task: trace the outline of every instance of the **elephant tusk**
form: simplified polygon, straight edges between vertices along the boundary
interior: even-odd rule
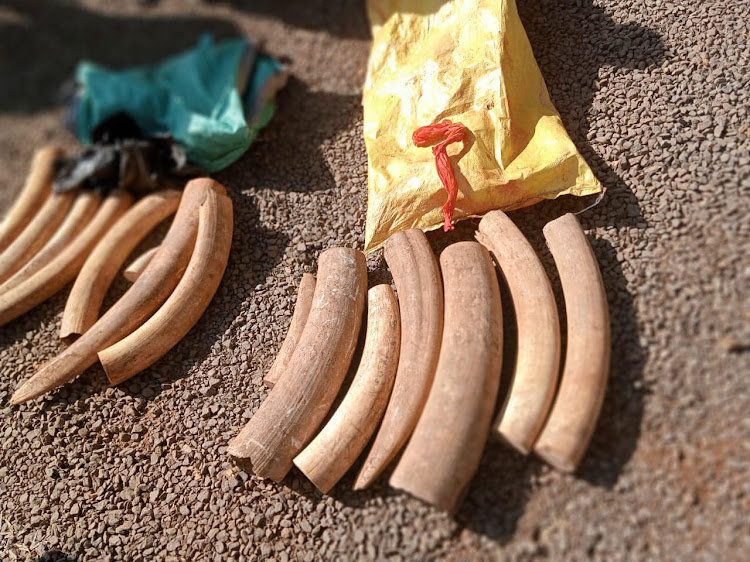
[[[318,276],[312,306],[300,340],[287,368],[254,415],[229,445],[228,452],[235,458],[249,460],[254,474],[277,481],[282,480],[292,466],[294,458],[311,439],[328,412],[347,373],[357,341],[363,313],[367,283],[366,259],[361,252],[347,248],[333,248],[322,253],[319,260]]]
[[[365,447],[377,427],[388,402],[398,363],[400,339],[400,327],[398,303],[390,285],[377,285],[368,291],[367,328],[366,339],[361,359],[355,376],[344,398],[326,425],[302,452],[294,459],[294,463],[321,492],[326,493],[336,484],[351,466]]]
[[[399,364],[392,393],[378,433],[354,484],[354,490],[366,488],[372,483],[400,450],[413,431],[428,395],[436,368],[443,326],[443,295],[439,269],[432,250],[423,232],[416,228],[395,234],[386,241],[384,255],[394,279],[400,307],[401,337]]]
[[[10,209],[0,224],[0,252],[3,252],[26,227],[50,193],[55,176],[54,164],[56,159],[62,156],[62,151],[55,147],[45,147],[36,151],[33,157],[30,170],[23,188]]]
[[[263,380],[264,384],[270,388],[274,386],[281,375],[286,369],[302,334],[312,303],[316,281],[312,274],[306,273],[302,278],[298,290],[295,307],[286,337],[270,369]]]
[[[74,278],[80,270],[86,258],[96,243],[119,217],[123,214],[132,202],[132,196],[124,192],[115,192],[106,198],[92,219],[80,233],[48,263],[38,271],[20,284],[0,295],[0,326],[4,325],[33,308],[56,293]]]
[[[497,277],[487,249],[475,242],[460,242],[447,247],[439,258],[445,287],[445,321],[437,369],[429,396],[417,425],[390,479],[390,486],[403,490],[449,513],[453,513],[462,499],[477,468],[486,442],[498,391],[502,359],[502,311]]]
[[[58,229],[40,251],[34,255],[25,265],[0,286],[0,294],[5,293],[25,281],[51,261],[67,246],[72,242],[85,227],[94,215],[102,202],[102,197],[96,192],[82,192],[77,196],[64,220]]]
[[[594,431],[604,397],[609,371],[610,347],[610,324],[606,294],[595,256],[575,215],[567,214],[545,225],[544,234],[558,270],[563,290],[567,320],[567,346],[561,382],[550,414],[534,447],[534,452],[554,467],[566,472],[574,472],[583,456]]]
[[[494,423],[494,430],[515,448],[524,454],[529,453],[544,423],[552,403],[557,385],[560,363],[560,326],[554,294],[545,269],[530,243],[510,219],[501,211],[491,211],[480,221],[477,238],[493,255],[507,283],[515,311],[518,342],[516,360],[509,393]]]
[[[197,322],[211,301],[222,279],[227,263],[231,246],[233,224],[232,203],[229,197],[210,191],[199,211],[199,222],[195,246],[188,266],[174,291],[154,315],[138,328],[123,339],[99,352],[98,357],[111,383],[118,384],[150,366],[177,344]]]
[[[60,331],[60,338],[69,343],[81,336],[97,321],[102,303],[108,290],[118,271],[134,248],[160,223],[175,212],[180,202],[181,192],[174,190],[164,190],[145,196],[134,205],[114,224],[97,244],[86,260],[72,288],[63,313]]]
[[[51,194],[21,233],[10,243],[0,256],[0,283],[4,282],[24,266],[53,236],[63,221],[76,196],[75,191],[57,194]]]
[[[127,266],[123,272],[123,277],[128,281],[132,283],[141,275],[153,258],[160,247],[156,246],[145,251],[139,255]]]
[[[128,335],[152,315],[170,295],[184,272],[190,259],[195,241],[198,225],[198,210],[211,189],[225,195],[224,187],[208,178],[200,178],[189,182],[185,188],[178,210],[157,254],[142,275],[118,301],[86,332],[66,349],[45,364],[12,395],[11,404],[18,404],[35,398],[73,379],[97,361],[97,353]]]

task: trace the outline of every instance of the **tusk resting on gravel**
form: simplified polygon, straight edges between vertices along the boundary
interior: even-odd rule
[[[566,472],[573,472],[577,467],[587,447],[595,428],[604,397],[609,371],[610,347],[610,324],[606,294],[595,256],[577,219],[573,214],[567,214],[547,224],[544,228],[545,237],[558,269],[564,296],[567,319],[567,345],[564,367],[559,389],[550,414],[534,447],[534,452],[554,467]]]
[[[443,326],[443,295],[439,269],[433,252],[423,232],[416,228],[394,234],[386,241],[384,255],[394,279],[400,308],[401,338],[399,363],[393,390],[380,428],[354,484],[354,490],[366,488],[375,480],[403,446],[413,431],[428,395],[436,368]]]
[[[477,468],[486,442],[498,391],[502,359],[502,311],[496,274],[487,249],[475,242],[460,242],[447,247],[440,257],[445,293],[445,321],[437,369],[427,402],[412,436],[390,479],[390,486],[403,490],[452,514],[462,499]]]
[[[305,273],[301,280],[298,290],[296,303],[286,337],[270,369],[263,380],[264,384],[270,388],[274,386],[281,375],[286,369],[302,334],[312,303],[316,282],[315,277],[311,274]]]
[[[62,155],[62,151],[55,147],[44,147],[35,152],[25,184],[16,200],[0,224],[0,252],[4,251],[11,243],[26,227],[50,193],[55,176],[54,163],[56,159]]]
[[[398,363],[400,339],[400,327],[398,303],[391,287],[383,284],[373,287],[368,293],[367,326],[366,339],[360,363],[351,385],[342,401],[329,421],[307,447],[294,459],[294,463],[321,492],[326,493],[336,484],[351,466],[365,447],[376,428],[386,407],[393,383]]]
[[[19,270],[0,286],[0,294],[5,293],[25,281],[51,261],[67,246],[75,239],[86,226],[94,215],[102,202],[102,197],[98,193],[88,191],[79,193],[64,220],[58,229],[44,246]]]
[[[513,376],[507,398],[494,423],[494,430],[515,448],[524,454],[529,453],[544,423],[552,403],[557,385],[560,362],[560,331],[558,314],[554,294],[545,269],[530,243],[510,219],[501,211],[491,211],[480,221],[477,238],[494,256],[509,288],[515,311],[518,339],[517,354]]]
[[[0,255],[0,283],[4,282],[25,265],[52,237],[64,219],[76,196],[75,191],[57,194],[53,193],[46,200],[38,212],[31,220],[26,227]]]
[[[127,209],[132,201],[132,196],[124,192],[114,192],[104,200],[92,219],[75,239],[74,239],[48,263],[38,271],[20,284],[0,295],[0,326],[4,325],[33,308],[56,293],[76,277],[86,258],[97,242],[111,226]]]
[[[365,257],[361,252],[347,248],[332,248],[320,254],[316,288],[310,313],[297,347],[285,372],[251,419],[229,445],[228,453],[236,458],[250,460],[254,474],[280,482],[291,468],[295,457],[312,438],[330,408],[347,373],[357,341],[363,313],[367,283],[367,273]]]
[[[229,197],[210,191],[200,210],[197,236],[192,256],[185,272],[174,291],[154,315],[128,336],[97,354],[110,382],[114,385],[124,381],[153,364],[179,342],[201,317],[217,290],[225,271],[231,247],[233,226],[232,203]]]
[[[153,258],[160,247],[156,246],[145,251],[134,259],[125,269],[123,272],[123,277],[128,281],[132,283],[141,275]]]
[[[69,344],[84,333],[97,321],[102,303],[111,284],[120,268],[134,248],[160,223],[175,212],[180,202],[181,192],[174,190],[164,190],[146,196],[136,203],[114,224],[97,244],[86,260],[74,284],[65,306],[60,329],[60,338]]]
[[[66,349],[45,364],[12,395],[11,404],[18,404],[35,398],[73,379],[97,361],[97,353],[128,335],[147,320],[166,300],[179,281],[189,262],[195,241],[198,225],[198,210],[211,189],[223,195],[227,192],[221,185],[207,178],[200,178],[187,183],[177,213],[156,255],[146,270],[122,297],[86,332]]]

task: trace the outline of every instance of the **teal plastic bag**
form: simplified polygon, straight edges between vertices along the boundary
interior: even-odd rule
[[[80,141],[87,145],[91,143],[91,131],[98,123],[119,112],[126,112],[137,122],[145,135],[171,134],[185,150],[189,161],[208,172],[220,170],[238,159],[248,148],[261,128],[267,124],[275,110],[274,95],[285,81],[285,69],[277,60],[255,51],[245,38],[215,43],[211,36],[203,36],[195,47],[155,65],[117,71],[89,62],[81,62],[76,69],[77,98],[74,110],[74,130]],[[237,88],[243,58],[252,56],[253,64],[243,95]]]

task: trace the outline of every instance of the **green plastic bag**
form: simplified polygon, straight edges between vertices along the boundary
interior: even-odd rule
[[[83,144],[91,144],[91,130],[109,116],[123,111],[133,117],[146,135],[171,134],[177,142],[185,148],[189,162],[209,172],[220,170],[238,159],[248,148],[260,129],[268,123],[274,112],[274,96],[285,80],[285,69],[279,62],[269,56],[251,51],[254,61],[243,96],[237,87],[241,63],[252,47],[245,39],[236,39],[215,43],[210,36],[203,36],[195,47],[153,66],[114,71],[90,62],[81,62],[75,72],[79,89],[74,110],[74,132]]]

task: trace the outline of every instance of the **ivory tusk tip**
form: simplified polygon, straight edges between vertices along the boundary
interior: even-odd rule
[[[526,443],[520,440],[515,438],[499,429],[495,429],[492,433],[492,435],[496,440],[509,445],[518,452],[526,456],[530,454],[532,447]]]
[[[31,379],[24,383],[21,387],[14,392],[10,400],[10,405],[18,405],[24,403],[37,397],[45,392],[43,389],[41,392],[32,385],[30,385]]]
[[[566,473],[573,473],[577,470],[578,463],[573,460],[566,458],[543,446],[542,447],[534,448],[534,453],[541,459],[559,471]]]

